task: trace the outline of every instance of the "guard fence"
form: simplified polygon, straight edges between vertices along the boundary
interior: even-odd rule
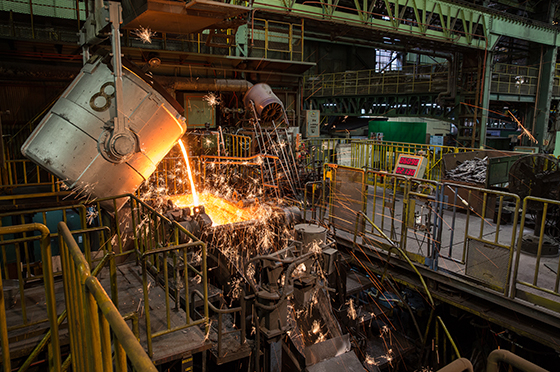
[[[556,312],[560,311],[559,275],[560,257],[549,253],[558,250],[560,202],[555,200],[527,197],[522,201],[518,195],[498,190],[487,189],[449,182],[439,182],[331,164],[324,166],[324,180],[307,184],[305,215],[309,219],[328,224],[340,236],[354,242],[354,249],[366,255],[394,254],[394,246],[402,251],[406,258],[428,269],[467,279],[505,297],[525,301]]]

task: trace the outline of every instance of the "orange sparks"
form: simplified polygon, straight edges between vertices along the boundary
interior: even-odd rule
[[[268,212],[258,204],[256,204],[246,207],[240,206],[204,191],[200,196],[202,203],[205,207],[205,211],[213,222],[213,226],[215,226],[252,220],[267,216]],[[192,195],[171,195],[169,198],[175,206],[182,208],[187,207],[192,207],[200,204],[193,203]]]
[[[530,140],[536,144],[538,144],[538,142],[533,136],[521,123],[513,114],[509,109],[508,112],[513,119],[515,120],[518,125],[518,127],[522,130],[522,134],[517,137],[520,138],[524,135],[527,135]]]

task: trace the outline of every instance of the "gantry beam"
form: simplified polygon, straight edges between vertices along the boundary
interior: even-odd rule
[[[343,24],[364,29],[369,29],[381,32],[386,36],[415,38],[420,40],[450,44],[455,46],[479,49],[492,48],[501,35],[507,35],[518,39],[532,41],[551,46],[559,46],[558,30],[539,21],[528,22],[520,17],[510,16],[488,12],[481,8],[470,7],[438,0],[353,0],[355,1],[324,0],[297,2],[293,0],[258,0],[253,3],[253,9],[319,21]]]
[[[369,116],[410,117],[429,117],[447,120],[452,114],[452,110],[441,107],[437,101],[438,93],[427,93],[425,94],[390,94],[370,96],[348,96],[326,97],[310,97],[304,101],[304,109],[311,109],[320,110],[322,116],[360,116],[365,115]]]

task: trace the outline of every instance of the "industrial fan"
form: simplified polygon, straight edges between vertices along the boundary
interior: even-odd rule
[[[559,160],[551,156],[539,154],[532,154],[520,158],[513,164],[509,171],[509,190],[513,193],[518,194],[522,201],[526,196],[558,200],[560,195],[560,173]],[[528,253],[536,254],[538,249],[539,237],[543,219],[543,204],[533,200],[528,200],[527,206],[527,210],[536,212],[535,226],[534,233],[522,235],[522,250]],[[558,253],[558,243],[548,235],[544,235],[541,254],[546,255],[554,255]]]

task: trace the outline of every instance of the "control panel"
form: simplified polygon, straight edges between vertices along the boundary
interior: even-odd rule
[[[320,136],[320,111],[318,110],[307,110],[306,113],[306,134],[307,138],[312,137],[316,137]]]
[[[392,172],[395,174],[407,176],[417,178],[423,178],[425,171],[427,162],[426,158],[422,156],[403,154],[399,154],[394,171]]]

